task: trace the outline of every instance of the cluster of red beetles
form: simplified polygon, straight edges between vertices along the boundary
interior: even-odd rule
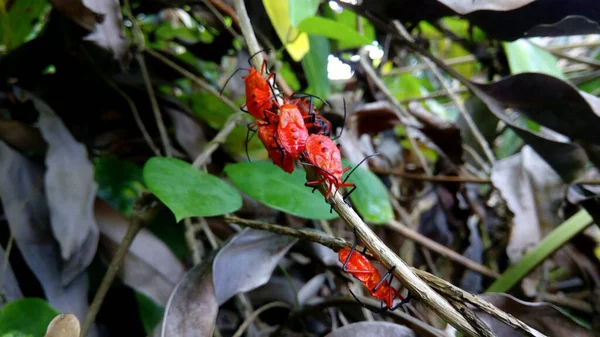
[[[295,170],[295,160],[301,160],[302,164],[310,167],[320,176],[319,180],[308,182],[304,185],[314,187],[328,181],[328,190],[325,198],[329,200],[333,188],[353,187],[346,196],[347,197],[357,186],[342,179],[343,174],[351,168],[342,168],[341,157],[338,146],[330,139],[331,125],[313,106],[313,96],[309,95],[302,97],[282,97],[283,104],[278,104],[276,92],[269,82],[275,75],[266,71],[266,61],[264,61],[260,72],[251,65],[246,76],[242,77],[245,83],[246,103],[241,108],[257,120],[249,126],[249,130],[255,131],[268,152],[269,158],[286,172],[291,173]],[[353,247],[340,250],[338,255],[344,271],[351,274],[367,288],[372,296],[381,300],[383,304],[379,310],[373,310],[364,304],[351,292],[357,301],[374,312],[396,309],[408,301],[410,296],[403,298],[396,289],[391,286],[393,268],[382,277],[379,272],[365,255],[355,250],[358,241],[356,239]],[[394,298],[402,299],[394,306]],[[310,96],[309,103],[305,98]]]

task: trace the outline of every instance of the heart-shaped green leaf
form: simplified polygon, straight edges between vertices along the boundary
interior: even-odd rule
[[[54,309],[44,300],[37,298],[26,298],[7,303],[0,312],[0,336],[43,336],[46,332],[48,325],[52,319],[60,313]]]
[[[174,214],[178,222],[185,217],[200,216],[204,217],[222,215],[240,209],[242,204],[241,196],[233,187],[217,177],[197,170],[188,163],[174,158],[154,157],[147,161],[143,169],[143,175],[145,183],[148,187]]]
[[[376,175],[370,171],[358,167],[352,174],[348,181],[354,183],[357,187],[355,191],[349,196],[355,208],[365,221],[375,224],[383,224],[394,218],[394,215],[386,187]],[[348,161],[343,160],[344,166],[352,165]]]
[[[312,194],[310,188],[303,186],[306,181],[304,170],[297,169],[290,175],[277,166],[269,162],[260,161],[262,162],[245,162],[227,165],[225,168],[226,173],[234,185],[251,197],[270,207],[301,217],[311,219],[333,219],[338,217],[336,213],[330,213],[330,206],[325,202],[323,197],[319,193]]]

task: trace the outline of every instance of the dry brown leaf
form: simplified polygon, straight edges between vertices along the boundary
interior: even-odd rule
[[[131,246],[120,271],[120,275],[124,283],[146,295],[161,305],[165,305],[173,289],[184,273],[184,267],[180,262],[163,242],[146,229],[142,229],[137,235]],[[95,205],[95,215],[101,234],[99,252],[107,261],[111,259],[119,244],[124,236],[129,225],[129,221],[105,202],[97,198]]]
[[[96,24],[101,22],[105,19],[103,15],[95,12],[89,8],[80,0],[50,0],[51,5],[64,14],[72,20],[77,23],[81,26],[89,30],[93,30]]]

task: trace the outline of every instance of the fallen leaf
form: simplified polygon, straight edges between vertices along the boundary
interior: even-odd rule
[[[220,306],[236,294],[249,291],[267,283],[279,261],[298,240],[297,238],[277,234],[266,231],[255,230],[247,228],[236,235],[224,246],[220,249],[215,258],[212,271],[214,280],[216,300]]]
[[[28,266],[39,281],[49,303],[59,311],[74,313],[81,321],[85,316],[88,306],[88,281],[87,274],[81,273],[66,286],[62,284],[61,272],[62,260],[57,243],[54,239],[50,225],[48,206],[44,195],[43,170],[0,141],[0,197],[10,230],[17,246]],[[94,329],[89,336],[95,336]]]
[[[499,293],[485,293],[477,296],[495,306],[499,309],[514,316],[533,328],[550,337],[561,337],[565,336],[578,337],[591,337],[592,333],[567,316],[563,311],[552,305],[547,303],[535,303],[522,301],[510,295]],[[483,320],[497,336],[508,337],[521,337],[521,333],[490,316],[482,311],[475,308],[473,312]]]
[[[79,337],[81,329],[79,321],[77,317],[71,314],[60,314],[53,319],[48,326],[48,328],[45,337]]]
[[[552,168],[529,146],[525,146],[520,153],[499,161],[492,168],[491,180],[494,186],[500,190],[502,196],[507,203],[514,216],[510,239],[507,248],[507,254],[512,264],[519,261],[523,255],[536,246],[542,238],[563,221],[558,213],[562,200],[566,191],[566,185]]]
[[[21,152],[26,152],[30,151],[36,153],[43,153],[47,150],[47,145],[41,136],[39,130],[23,123],[19,121],[11,120],[0,120],[0,139],[4,141],[9,145],[15,148]]]
[[[41,134],[49,145],[45,160],[46,166],[44,181],[47,201],[49,206],[51,225],[54,235],[60,246],[62,259],[66,262],[62,270],[62,282],[66,285],[86,269],[95,255],[99,233],[93,215],[93,203],[98,185],[94,180],[94,169],[84,145],[76,141],[61,120],[46,103],[32,95],[28,95],[33,102],[40,115],[38,122]]]
[[[2,279],[2,284],[0,290],[0,292],[3,296],[1,301],[0,299],[0,310],[6,302],[10,302],[24,297],[22,293],[18,282],[9,261],[7,266],[4,265],[5,258],[5,254],[4,249],[0,245],[0,270],[4,272]]]
[[[147,229],[142,229],[134,239],[120,271],[120,276],[124,283],[147,296],[159,304],[165,306],[173,289],[184,273],[184,267],[164,243]],[[95,203],[95,210],[96,218],[101,234],[99,246],[99,252],[107,261],[111,260],[113,255],[124,236],[129,225],[129,221],[105,202],[97,199]]]
[[[158,336],[165,337],[209,337],[213,336],[219,305],[216,300],[212,271],[212,260],[206,260],[201,264],[197,265],[184,275],[173,291],[166,306],[162,324],[155,329],[155,335],[160,331]],[[231,269],[232,274],[237,271]]]
[[[85,37],[84,40],[92,41],[101,47],[113,53],[114,59],[119,61],[122,67],[126,69],[130,59],[129,42],[125,36],[123,20],[120,3],[118,0],[86,0],[86,5],[91,9],[102,14],[103,20],[98,22],[95,26],[91,34]],[[78,0],[73,0],[70,2],[78,2]]]
[[[104,19],[104,15],[100,13],[95,12],[91,9],[87,7],[82,0],[50,0],[51,5],[64,14],[72,20],[77,23],[81,26],[89,30],[93,30],[97,23],[101,23]]]
[[[498,11],[508,11],[516,9],[526,5],[536,0],[508,0],[500,2],[492,0],[483,0],[467,2],[459,0],[437,0],[447,6],[459,14],[466,14],[471,12],[483,10]]]
[[[414,331],[404,326],[387,322],[378,321],[376,322],[363,322],[353,323],[334,330],[330,333],[326,335],[326,337],[375,336],[398,337],[416,337]]]
[[[168,113],[173,123],[175,130],[175,137],[178,142],[190,159],[195,159],[202,151],[206,143],[205,135],[203,130],[197,121],[193,118],[187,115],[182,111],[178,111],[171,108],[165,108],[164,110]]]

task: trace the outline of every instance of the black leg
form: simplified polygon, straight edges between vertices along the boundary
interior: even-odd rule
[[[409,292],[406,297],[397,304],[390,308],[388,309],[391,311],[392,311],[405,304],[409,303],[410,300],[412,296],[413,295]]]
[[[357,187],[356,185],[354,186],[353,186],[351,190],[344,196],[343,197],[344,202],[347,204],[348,204],[347,198],[352,194]]]
[[[372,289],[372,292],[376,292],[385,281],[387,277],[388,278],[389,276],[388,286],[391,285],[393,278],[392,272],[395,270],[395,266],[393,266],[380,280],[378,284]]]
[[[377,314],[387,311],[389,308],[384,306],[379,309],[380,310],[375,310],[366,305],[361,301],[358,298],[349,288],[350,293],[359,304],[374,313]],[[381,303],[383,303],[382,301]]]
[[[347,258],[342,267],[342,269],[345,273],[346,272],[348,271],[346,267],[356,247],[358,243],[358,237],[356,233],[356,228],[354,228],[354,233],[355,237],[353,245],[351,248],[351,250]]]
[[[248,123],[247,126],[247,132],[246,136],[245,149],[248,161],[251,162],[249,155],[248,148],[248,144],[256,132],[256,131],[251,128],[251,125],[254,123]],[[254,131],[254,132],[251,137],[250,135],[250,131]]]
[[[282,157],[281,162],[282,167],[284,163],[284,158],[285,154],[284,150],[279,144],[277,140],[276,135],[273,135],[274,140],[277,146],[277,148],[281,153]]]

